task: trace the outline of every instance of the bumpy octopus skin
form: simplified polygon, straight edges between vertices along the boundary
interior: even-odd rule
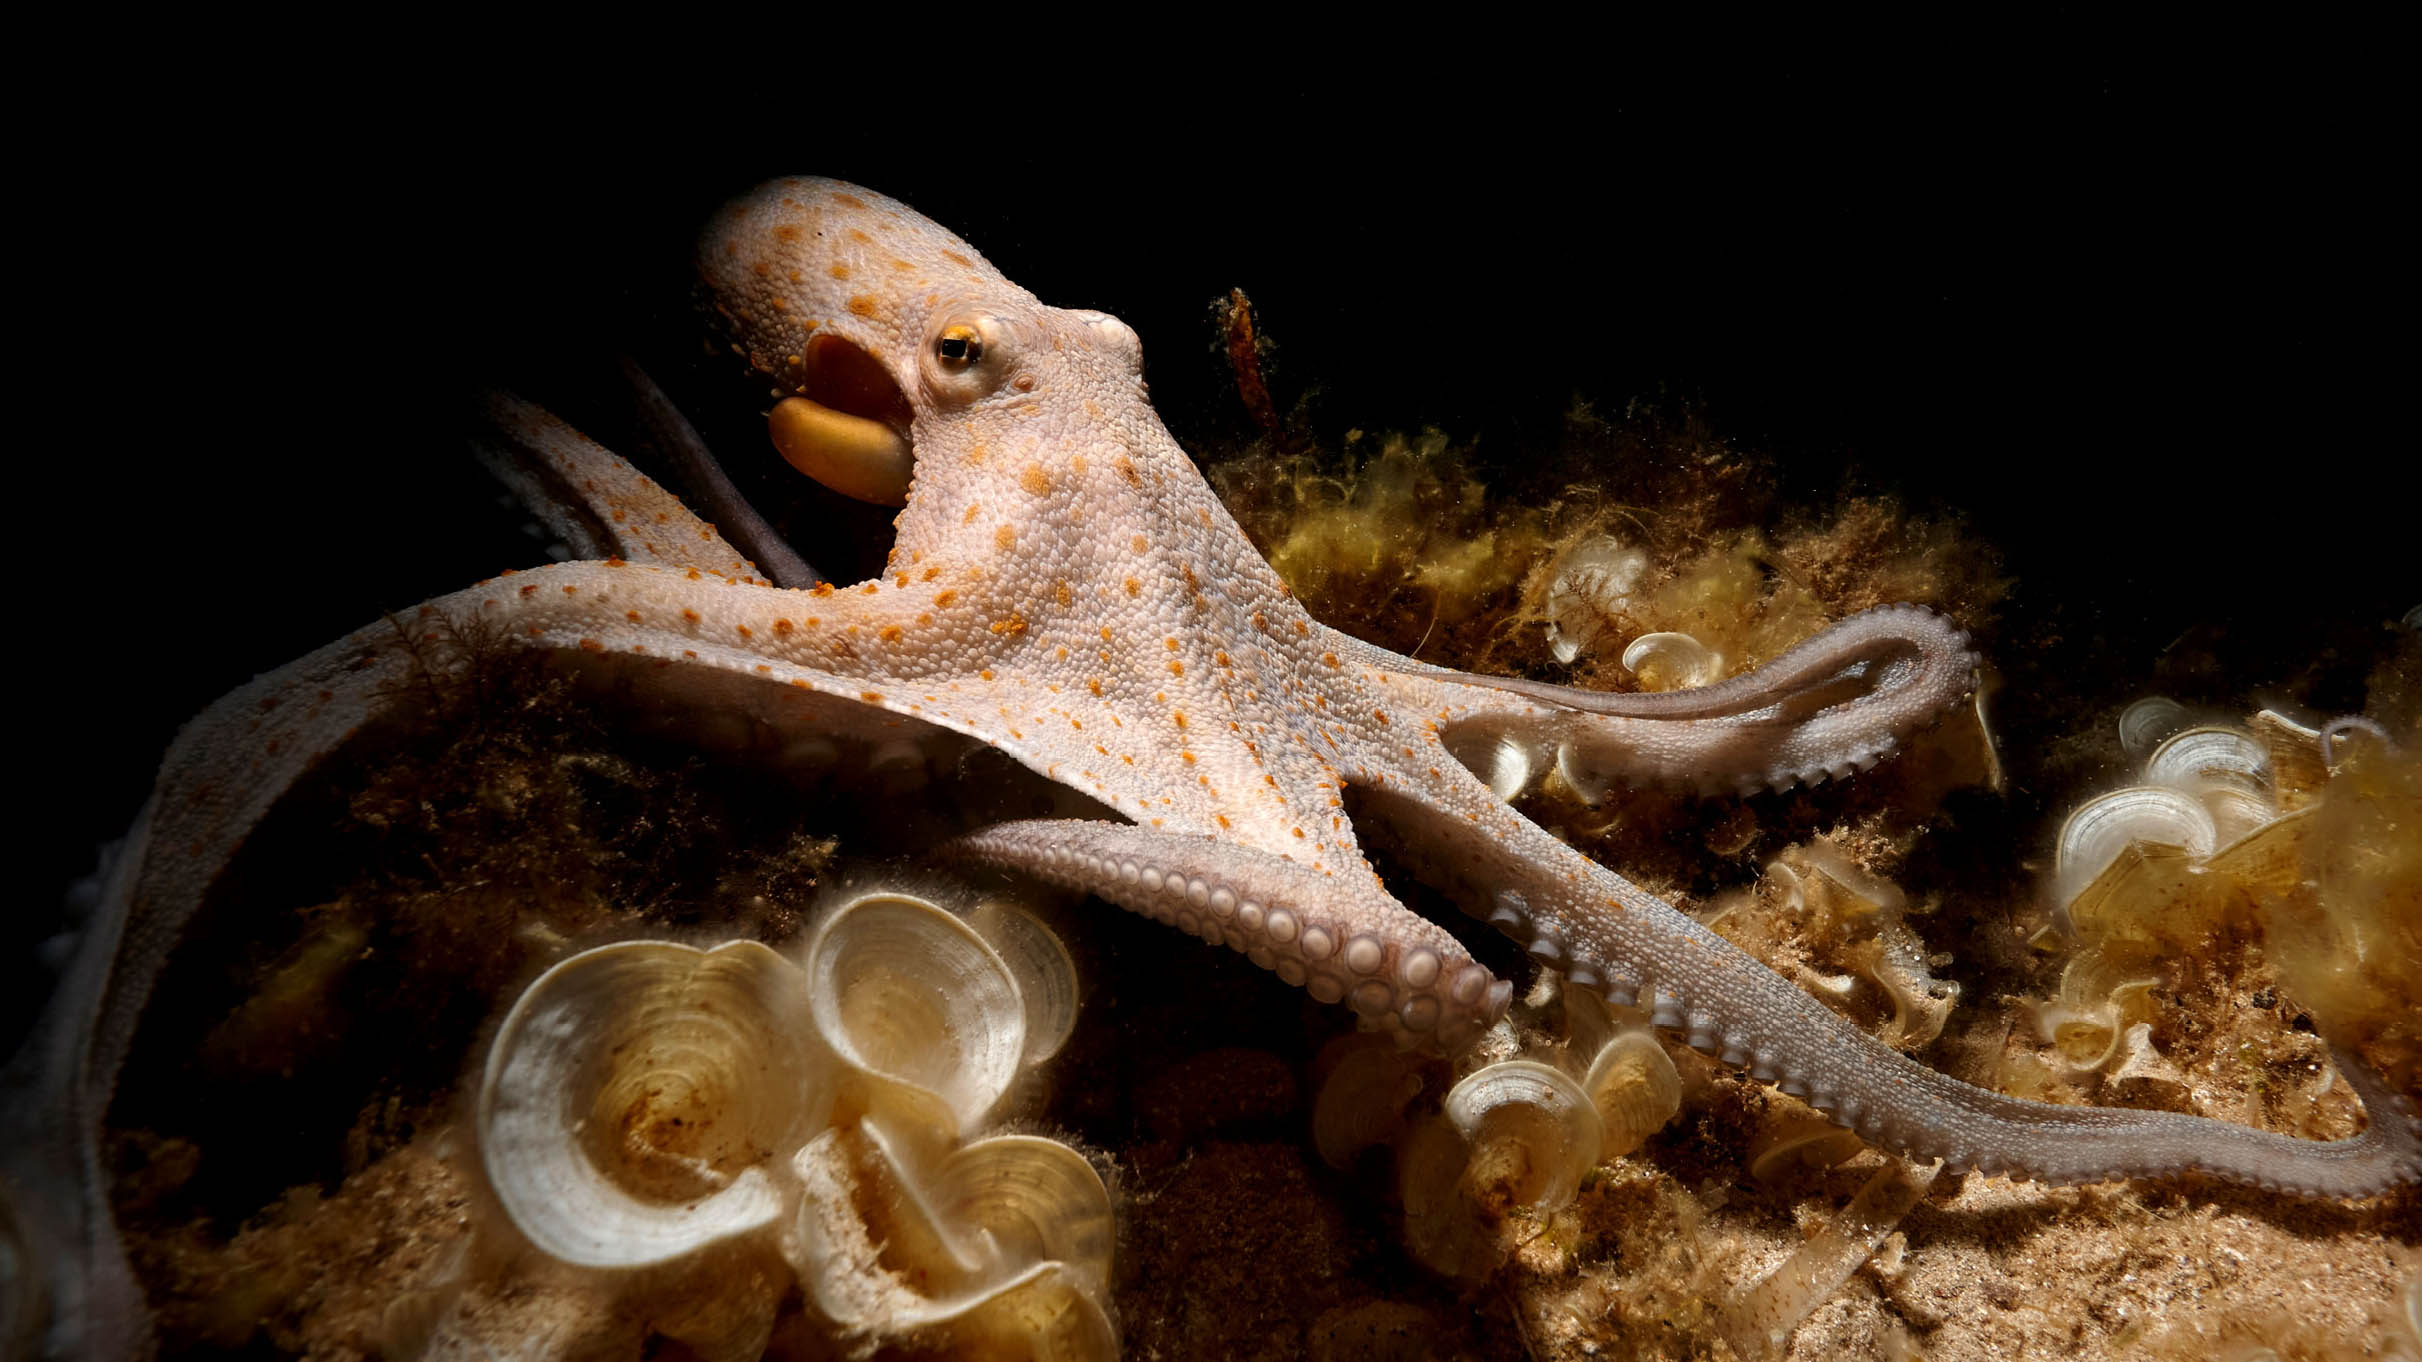
[[[2010,1098],[1945,1077],[1884,1046],[1734,946],[1527,821],[1453,755],[1515,744],[1594,780],[1746,790],[1844,776],[1870,765],[1967,695],[1976,662],[1956,628],[1916,607],[1885,608],[1840,623],[1756,672],[1703,690],[1625,697],[1436,669],[1337,633],[1308,616],[1227,513],[1147,401],[1139,337],[1113,316],[1046,307],[947,231],[883,196],[825,179],[773,181],[722,210],[701,245],[700,269],[740,353],[784,390],[813,387],[821,356],[869,357],[898,391],[872,402],[914,450],[913,477],[885,575],[847,588],[777,589],[661,488],[535,409],[500,402],[494,418],[582,500],[580,544],[610,557],[511,574],[428,603],[406,622],[422,646],[399,647],[393,625],[377,624],[239,689],[180,735],[88,951],[11,1087],[37,1090],[46,1120],[12,1123],[11,1194],[25,1222],[76,1250],[53,1288],[54,1319],[106,1352],[136,1345],[111,1316],[137,1301],[101,1195],[94,1137],[142,1001],[177,934],[238,844],[284,789],[379,711],[414,665],[468,635],[657,664],[686,704],[737,705],[798,725],[933,726],[989,744],[1129,820],[1046,819],[993,825],[944,848],[959,858],[1087,891],[1232,949],[1376,1025],[1451,1050],[1500,1017],[1510,992],[1447,933],[1394,900],[1364,857],[1343,796],[1400,833],[1414,868],[1565,976],[1811,1104],[1882,1148],[2054,1184],[2192,1172],[2311,1196],[2364,1197],[2422,1177],[2422,1122],[2359,1061],[2338,1057],[2372,1118],[2361,1136],[2319,1143],[2171,1113],[2051,1105]]]

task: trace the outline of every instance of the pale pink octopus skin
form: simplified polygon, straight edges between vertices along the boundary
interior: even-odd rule
[[[2365,1197],[2422,1177],[2422,1122],[2360,1063],[2339,1057],[2372,1116],[2362,1136],[2315,1143],[2187,1115],[2029,1103],[1954,1081],[1887,1048],[1720,937],[1533,825],[1451,755],[1509,740],[1602,779],[1731,790],[1789,785],[1863,770],[1969,693],[1976,661],[1956,628],[1916,607],[1884,608],[1840,623],[1756,672],[1698,691],[1619,696],[1445,671],[1352,639],[1310,619],[1219,502],[1148,403],[1139,337],[1115,317],[1046,307],[940,226],[875,192],[799,177],[765,184],[716,216],[699,260],[740,353],[780,385],[811,334],[841,339],[882,364],[906,400],[916,473],[885,575],[844,589],[778,590],[662,489],[535,409],[502,401],[496,420],[577,488],[607,561],[571,562],[498,578],[419,607],[419,666],[473,630],[535,647],[654,660],[678,703],[740,707],[778,724],[876,729],[907,721],[968,734],[1132,821],[1040,820],[992,825],[943,849],[950,855],[1086,891],[1235,949],[1377,1025],[1453,1049],[1499,1017],[1510,992],[1444,931],[1395,901],[1364,858],[1342,794],[1401,829],[1413,867],[1565,976],[1815,1106],[1884,1149],[2056,1184],[2191,1172],[2313,1196]],[[373,716],[417,661],[382,622],[253,681],[193,722],[172,748],[85,957],[17,1066],[11,1091],[40,1090],[42,1122],[11,1122],[10,1191],[28,1224],[75,1248],[55,1289],[53,1347],[74,1331],[101,1353],[139,1348],[139,1300],[110,1224],[92,1143],[137,1015],[178,932],[249,829],[301,774]],[[954,325],[982,336],[975,362],[945,360],[935,340]]]

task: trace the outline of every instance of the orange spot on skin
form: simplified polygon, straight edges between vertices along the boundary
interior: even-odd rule
[[[850,271],[845,262],[835,262],[829,266],[827,272],[830,277],[836,280],[847,280],[850,276]],[[854,299],[852,311],[856,311],[854,304]]]
[[[867,703],[878,703],[882,701],[883,697],[881,693],[870,691],[861,691],[859,698]]]
[[[1054,599],[1056,604],[1064,609],[1072,603],[1072,594],[1066,580],[1056,580],[1054,586]]]
[[[873,319],[880,315],[880,305],[871,295],[860,294],[848,299],[847,307],[851,313],[862,318]]]
[[[1103,694],[1102,682],[1097,678],[1089,678],[1086,684],[1090,693],[1097,697]]]
[[[773,625],[776,635],[786,635],[793,632],[794,627],[793,622],[786,618],[778,618]]]
[[[685,621],[693,625],[699,623],[701,618],[697,611],[685,608],[682,613]]]
[[[1331,668],[1335,668],[1339,666],[1339,660],[1336,654],[1331,652],[1323,654],[1323,658],[1324,664]]]
[[[813,589],[813,593],[819,596],[830,596],[834,594],[834,586],[829,582],[820,582]]]
[[[1141,584],[1136,578],[1128,577],[1123,582],[1126,593],[1131,597],[1136,597],[1140,595]]]
[[[1048,473],[1038,464],[1030,462],[1020,474],[1020,487],[1031,495],[1047,495],[1053,487]]]
[[[903,635],[901,629],[895,625],[889,625],[883,627],[879,632],[879,638],[888,643],[897,643]]]
[[[1181,711],[1179,712],[1174,712],[1172,717],[1177,728],[1183,731],[1187,726],[1187,716]]]
[[[1231,826],[1229,820],[1223,815],[1215,815],[1215,820],[1222,829],[1227,829]]]
[[[1116,471],[1132,486],[1140,487],[1141,480],[1132,460],[1128,455],[1121,453],[1114,458],[1113,465]]]
[[[1374,710],[1374,716],[1378,723],[1384,726],[1389,724],[1388,718],[1384,712]]]
[[[641,613],[635,610],[626,611],[626,621],[636,624],[641,622]]]
[[[879,583],[870,580],[861,589],[861,594],[872,596],[879,593]]]
[[[940,567],[928,566],[920,576],[919,580],[929,582],[935,580],[940,574]]]
[[[986,681],[992,681],[994,677],[993,669],[985,668],[979,671],[980,678]]]
[[[970,504],[962,518],[962,524],[972,524],[977,517],[980,509],[980,504]]]
[[[1147,552],[1149,546],[1147,538],[1143,535],[1138,534],[1131,537],[1131,547],[1133,551],[1140,554]]]
[[[945,589],[936,594],[934,600],[937,607],[948,607],[956,598],[955,590]]]
[[[1172,659],[1167,664],[1168,669],[1173,676],[1184,676],[1184,666],[1182,661]]]
[[[519,588],[519,593],[522,597],[526,598],[534,594],[540,589],[538,584],[525,584]]]
[[[1181,760],[1186,764],[1192,765],[1196,763],[1196,756],[1191,752],[1185,752],[1181,754]]]
[[[995,546],[1004,552],[1014,549],[1016,541],[1016,533],[1011,525],[1004,523],[997,528],[994,535]]]
[[[993,633],[1014,637],[1021,635],[1027,631],[1028,626],[1023,617],[1013,612],[1007,617],[993,621],[990,627]]]
[[[748,626],[743,625],[736,626],[739,636],[744,639],[748,639],[753,637],[753,632]]]
[[[777,240],[787,244],[798,241],[803,235],[802,228],[789,222],[777,226],[774,230],[773,235]]]
[[[593,638],[582,638],[579,645],[584,651],[595,652],[603,652],[603,646],[599,641]]]

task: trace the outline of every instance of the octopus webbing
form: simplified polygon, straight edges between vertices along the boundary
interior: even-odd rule
[[[1565,978],[1808,1103],[1877,1146],[1949,1166],[2056,1183],[2193,1173],[2311,1196],[2361,1198],[2422,1177],[2422,1120],[2358,1060],[2339,1062],[2372,1118],[2361,1136],[2318,1143],[2174,1113],[2046,1105],[1963,1084],[1892,1051],[1716,934],[1529,822],[1456,754],[1549,751],[1584,780],[1745,791],[1847,777],[1881,760],[1968,695],[1978,662],[1953,624],[1918,607],[1887,607],[1840,622],[1752,673],[1694,691],[1614,695],[1430,667],[1344,635],[1310,617],[1228,514],[1148,402],[1138,335],[1112,316],[1045,306],[951,233],[883,196],[830,180],[770,182],[716,216],[699,262],[738,351],[791,398],[776,410],[776,438],[793,460],[863,496],[904,500],[885,573],[848,587],[781,588],[670,494],[534,408],[500,402],[497,423],[549,462],[570,535],[600,557],[511,574],[426,603],[399,622],[372,625],[235,691],[187,727],[173,748],[62,998],[13,1075],[7,1190],[20,1219],[61,1249],[52,1316],[98,1352],[118,1351],[140,1299],[115,1242],[95,1151],[96,1131],[152,979],[229,857],[278,796],[466,637],[625,660],[687,704],[741,706],[789,724],[943,729],[991,746],[1125,820],[1043,819],[994,824],[938,849],[942,855],[1088,892],[1244,954],[1282,979],[1413,1042],[1454,1050],[1502,1016],[1513,986],[1392,895],[1366,857],[1346,803],[1397,833],[1413,869]]]

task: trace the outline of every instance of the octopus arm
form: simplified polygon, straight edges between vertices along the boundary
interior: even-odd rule
[[[1939,614],[1900,604],[1863,612],[1807,639],[1756,670],[1713,685],[1663,693],[1605,693],[1524,680],[1422,670],[1407,675],[1432,689],[1448,717],[1439,727],[1452,746],[1466,747],[1477,737],[1510,740],[1552,752],[1570,782],[1587,795],[1616,784],[1694,786],[1704,792],[1780,789],[1849,775],[1874,765],[1915,732],[1938,719],[1974,687],[1978,660],[1964,634]],[[1510,695],[1536,703],[1507,705]]]
[[[1162,832],[1128,824],[1074,820],[1030,820],[995,825],[950,844],[949,851],[970,861],[1081,890],[1239,952],[1325,1003],[1344,1001],[1379,1026],[1454,1048],[1470,1040],[1505,1011],[1512,988],[1470,957],[1449,933],[1404,908],[1367,875],[1324,875],[1277,855],[1197,835]]]
[[[2413,1103],[2348,1054],[2337,1061],[2366,1107],[2370,1127],[2359,1136],[2332,1142],[2312,1141],[2177,1113],[2057,1105],[2005,1096],[1940,1074],[1887,1047],[1723,938],[1522,819],[1475,787],[1418,800],[1385,787],[1370,790],[1366,808],[1398,828],[1419,870],[1577,984],[1620,1006],[1638,1006],[1691,1046],[1807,1102],[1877,1146],[1918,1159],[1941,1158],[1950,1167],[2060,1184],[2193,1173],[2305,1196],[2357,1199],[2422,1179],[2422,1126]]]
[[[691,423],[638,363],[626,357],[621,366],[645,440],[673,470],[702,510],[714,520],[709,528],[725,537],[768,575],[776,586],[809,589],[827,579],[813,568],[741,493]]]
[[[740,580],[756,580],[758,568],[709,523],[695,514],[667,489],[546,410],[509,393],[493,390],[484,398],[485,429],[472,440],[472,450],[518,501],[578,558],[621,560],[705,571]],[[703,443],[635,366],[630,372],[644,424],[658,441],[680,449],[683,435],[703,458]],[[752,510],[738,524],[779,545]],[[805,581],[785,581],[782,585],[814,585],[812,572]]]
[[[227,695],[182,730],[164,760],[155,788],[116,858],[78,949],[27,1042],[0,1078],[0,1194],[36,1247],[32,1261],[52,1304],[47,1355],[129,1356],[148,1343],[149,1317],[115,1232],[96,1140],[122,1061],[156,977],[209,888],[253,827],[306,770],[357,730],[410,676],[410,656],[383,624],[346,637]]]

